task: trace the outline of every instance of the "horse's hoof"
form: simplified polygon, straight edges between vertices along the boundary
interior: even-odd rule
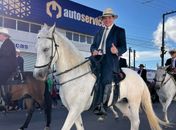
[[[50,127],[45,127],[44,130],[50,130]]]
[[[115,116],[115,120],[119,120],[119,119],[118,115],[116,118]]]

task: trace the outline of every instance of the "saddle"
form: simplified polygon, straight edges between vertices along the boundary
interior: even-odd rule
[[[100,67],[100,63],[102,59],[102,55],[101,58],[99,55],[97,58],[96,56],[96,60],[94,57],[89,57],[90,63],[90,67],[92,72],[96,77],[96,81],[93,89],[91,95],[94,94],[94,97],[92,105],[90,109],[93,110],[94,110],[94,109],[97,105],[98,103],[99,105],[99,90],[100,92],[99,88],[101,87],[100,76],[101,78]],[[113,73],[113,75],[117,76],[119,83],[123,80],[125,79],[126,75],[122,70],[121,67],[119,73]]]

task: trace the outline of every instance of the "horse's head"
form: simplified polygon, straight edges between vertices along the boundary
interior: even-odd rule
[[[37,52],[37,57],[35,66],[33,74],[35,78],[42,80],[45,80],[48,74],[48,71],[51,66],[55,63],[58,57],[58,50],[59,46],[58,43],[58,39],[57,41],[56,39],[55,25],[54,25],[50,28],[49,29],[47,25],[44,25],[44,26],[39,33],[37,37],[38,39],[36,44]],[[56,40],[57,42],[56,44]]]
[[[164,81],[166,77],[167,73],[167,71],[166,71],[168,67],[161,67],[157,66],[157,70],[156,71],[154,80],[155,82],[155,89],[160,89],[161,88]]]

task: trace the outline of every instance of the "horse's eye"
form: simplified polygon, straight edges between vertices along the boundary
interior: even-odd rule
[[[43,52],[47,52],[49,49],[50,48],[47,48],[43,49]]]
[[[165,75],[167,74],[163,74],[163,77],[167,76]]]

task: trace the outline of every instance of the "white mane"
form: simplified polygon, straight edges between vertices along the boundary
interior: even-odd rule
[[[85,59],[84,57],[75,45],[67,38],[62,34],[56,30],[54,32],[54,36],[56,41],[56,45],[57,44],[59,45],[58,50],[59,56],[59,60],[58,62],[66,63],[64,64],[60,66],[59,65],[59,69],[69,69],[76,65],[77,65],[84,61]],[[48,27],[44,26],[41,30],[38,35],[38,37],[52,37],[53,33],[52,35],[53,31],[52,28],[48,29]],[[69,65],[68,63],[69,61]]]

